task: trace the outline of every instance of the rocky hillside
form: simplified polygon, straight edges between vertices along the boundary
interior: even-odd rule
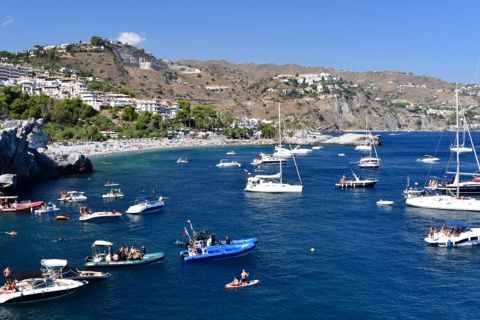
[[[449,115],[427,114],[427,110],[451,110],[455,103],[454,90],[457,85],[437,79],[400,72],[371,72],[359,73],[323,68],[307,68],[296,65],[252,64],[234,64],[223,60],[202,62],[194,60],[179,61],[174,64],[161,62],[144,53],[145,61],[154,61],[155,69],[142,69],[138,63],[125,63],[128,59],[119,55],[118,50],[110,49],[101,52],[77,52],[73,55],[62,56],[61,66],[92,72],[97,77],[107,81],[114,88],[125,88],[135,93],[137,99],[157,99],[174,102],[180,99],[190,101],[193,106],[200,104],[211,104],[218,110],[229,110],[234,116],[241,117],[275,119],[278,102],[282,104],[282,115],[298,120],[308,128],[330,131],[341,130],[357,130],[365,127],[365,119],[368,119],[369,127],[374,130],[437,130],[446,128]],[[295,75],[321,73],[327,73],[339,78],[334,90],[327,94],[311,92],[309,86],[299,86],[293,82],[286,83],[278,80],[277,75]],[[460,99],[463,107],[471,107],[470,123],[475,122],[476,109],[478,105],[477,88],[463,86]],[[135,62],[142,52],[130,46],[131,56],[126,57]],[[285,94],[283,90],[292,90],[297,94]]]

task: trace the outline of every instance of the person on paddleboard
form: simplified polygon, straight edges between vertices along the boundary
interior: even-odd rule
[[[241,284],[244,285],[247,283],[247,278],[249,275],[249,273],[244,270],[246,269],[243,269],[241,275]]]

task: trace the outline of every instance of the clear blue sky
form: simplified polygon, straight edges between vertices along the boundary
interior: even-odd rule
[[[52,1],[11,1],[3,1],[0,10],[0,49],[12,52],[30,49],[37,45],[50,45],[88,41],[94,36],[127,42],[152,54],[157,58],[166,58],[175,62],[181,59],[194,59],[204,61],[221,59],[235,63],[254,63],[297,64],[301,66],[315,67],[319,66],[358,72],[391,70],[408,72],[463,84],[480,83],[480,1],[474,0],[443,1],[431,0],[410,0],[402,1],[386,0],[364,1],[352,0],[324,1],[320,0],[296,1],[277,0],[205,1],[192,0],[114,1],[72,1],[68,0]]]

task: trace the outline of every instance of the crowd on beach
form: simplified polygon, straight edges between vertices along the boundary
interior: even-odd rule
[[[102,156],[110,154],[154,149],[175,148],[200,147],[205,147],[230,145],[270,144],[270,141],[248,140],[235,140],[227,139],[222,136],[213,136],[206,139],[193,138],[187,137],[171,139],[166,138],[122,139],[110,139],[99,142],[55,142],[48,145],[48,151],[58,154],[68,154],[72,152],[78,152],[89,157],[94,156]]]

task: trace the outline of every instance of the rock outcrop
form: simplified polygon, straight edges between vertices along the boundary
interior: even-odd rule
[[[46,179],[57,178],[63,175],[81,173],[89,173],[93,171],[93,166],[89,159],[79,153],[61,154],[57,154],[48,150],[48,145],[49,139],[41,129],[43,125],[43,119],[37,120],[32,119],[28,120],[9,120],[1,123],[0,138],[0,189],[11,188],[20,188],[32,182],[42,179]]]

